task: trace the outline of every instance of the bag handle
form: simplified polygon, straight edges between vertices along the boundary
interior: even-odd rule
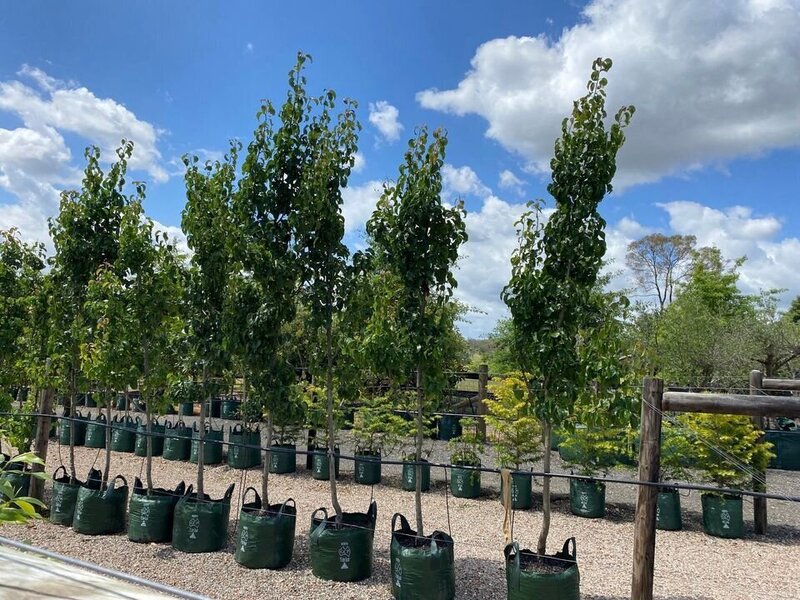
[[[377,518],[377,504],[374,499],[370,504],[367,512],[367,516],[370,520],[373,525],[373,527],[376,522]]]
[[[142,425],[141,418],[137,416],[134,420],[137,426]]]
[[[312,524],[315,519],[317,514],[321,512],[324,514],[324,518],[320,522],[316,528],[312,531],[309,537],[309,543],[315,545],[319,545],[319,537],[325,529],[327,525],[328,519],[328,514],[326,509],[323,507],[314,511],[312,515]]]
[[[567,558],[573,561],[576,561],[576,542],[575,537],[571,537],[565,541],[562,550],[562,554]],[[569,550],[570,544],[572,548],[571,553]]]
[[[186,486],[184,481],[181,481],[176,487],[173,495],[180,496],[184,495]]]
[[[241,434],[243,430],[243,429],[242,425],[237,423],[229,429],[232,434]]]
[[[107,422],[106,417],[104,413],[100,412],[97,417],[96,420],[98,422]]]
[[[193,492],[193,484],[190,484],[185,490],[184,496],[190,496]]]
[[[504,550],[504,553],[507,563],[512,551],[513,553],[513,567],[510,573],[509,587],[512,589],[520,589],[520,551],[518,543],[516,541],[507,545]]]
[[[393,533],[397,530],[396,527],[396,522],[399,516],[402,530],[409,530],[410,526],[407,520],[403,515],[399,513],[395,513],[392,518],[391,523],[391,529]]]
[[[134,490],[135,492],[143,489],[143,485],[139,477],[137,475],[134,480]]]
[[[327,509],[323,507],[316,509],[312,514],[312,521],[316,519],[317,519],[317,514],[321,512],[322,512],[324,516],[322,520],[323,522],[327,521],[328,517]]]
[[[123,483],[123,484],[126,488],[128,484],[126,479],[123,475],[119,474],[112,480],[112,482],[116,482],[117,479],[121,479]]]
[[[227,489],[223,497],[224,501],[229,503],[235,487],[235,483],[231,483]]]
[[[246,488],[242,497],[242,505],[246,504],[247,494],[252,490],[255,495],[255,503],[257,508],[261,508],[262,504],[261,498],[257,491],[254,487],[250,486],[250,487]]]
[[[292,498],[288,498],[281,506],[278,512],[279,515],[284,513],[284,511],[289,502],[291,502],[292,506],[295,510],[296,511],[296,504],[294,499]]]
[[[59,471],[63,471],[64,476],[68,475],[66,469],[64,465],[60,465],[54,472],[53,474],[53,478],[55,481],[58,477],[58,475]]]

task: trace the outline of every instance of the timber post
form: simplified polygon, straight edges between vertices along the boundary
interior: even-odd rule
[[[754,532],[761,535],[766,534],[767,526],[767,498],[753,497],[754,523]],[[763,375],[759,370],[754,370],[750,372],[749,388],[749,393],[755,396],[763,394]],[[755,471],[752,480],[753,490],[759,492],[766,492],[766,471]],[[754,426],[762,433],[757,441],[764,442],[764,417],[760,416],[753,416],[751,419]]]

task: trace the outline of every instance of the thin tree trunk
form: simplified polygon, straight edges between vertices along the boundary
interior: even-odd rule
[[[70,422],[70,446],[69,450],[71,482],[77,481],[75,462],[75,437],[76,423],[75,419],[76,413],[77,394],[76,373],[77,369],[76,362],[76,350],[73,345],[73,355],[70,372],[70,399],[69,416],[72,420]]]
[[[146,467],[147,495],[151,497],[153,488],[152,479],[152,426],[151,403],[148,380],[149,372],[149,361],[148,344],[145,340],[143,351],[143,376],[142,395],[144,396],[146,425]]]
[[[104,388],[104,398],[106,413],[106,430],[105,435],[106,439],[105,456],[105,464],[103,474],[103,485],[107,484],[110,472],[111,458],[111,443],[112,433],[111,426],[112,422],[111,409],[112,400],[108,388]]]
[[[421,463],[423,439],[423,409],[424,405],[423,378],[422,366],[418,364],[416,381],[417,393],[416,437],[416,444],[415,459],[416,463],[415,472],[416,478],[415,501],[415,508],[417,535],[421,537],[424,535],[422,508],[422,468]]]
[[[273,425],[272,414],[269,412],[267,419],[267,435],[265,459],[264,461],[262,475],[262,496],[265,510],[269,508],[269,495],[268,490],[270,466],[271,466],[271,448],[273,436]]]
[[[332,505],[336,513],[336,523],[340,524],[342,520],[342,516],[343,512],[338,500],[336,481],[335,458],[335,437],[333,413],[333,367],[332,344],[332,311],[330,306],[328,312],[328,317],[326,325],[326,355],[327,359],[326,380],[327,416],[328,442],[329,472],[329,477],[331,492]]]
[[[206,402],[211,402],[210,394],[204,393],[204,397],[201,403],[200,413],[197,464],[197,498],[202,500],[204,492],[204,452],[205,430]],[[204,362],[203,371],[203,391],[206,392],[208,387],[208,372],[207,363]]]
[[[545,555],[551,519],[551,505],[550,488],[551,478],[546,474],[543,479],[543,508],[542,506],[543,519],[537,546],[537,553],[541,555]],[[544,444],[543,467],[544,473],[551,473],[551,441],[552,425],[545,421],[543,424],[543,440]]]

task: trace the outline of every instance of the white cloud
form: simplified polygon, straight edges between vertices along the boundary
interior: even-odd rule
[[[501,189],[505,189],[510,190],[519,195],[523,195],[524,191],[523,186],[524,182],[511,171],[507,169],[500,172],[498,183]]]
[[[353,173],[361,173],[366,166],[366,159],[364,155],[360,152],[356,152],[354,156],[354,163],[352,169]]]
[[[684,173],[741,156],[753,156],[771,149],[800,146],[800,35],[800,13],[796,0],[731,0],[727,2],[686,3],[681,0],[594,0],[584,10],[584,21],[565,30],[556,41],[544,36],[494,39],[478,47],[467,74],[454,90],[424,90],[416,96],[423,107],[460,115],[477,114],[488,120],[487,136],[527,158],[531,171],[546,172],[562,118],[570,111],[572,100],[581,95],[594,57],[609,56],[615,61],[610,78],[608,102],[610,113],[622,104],[634,104],[638,109],[620,157],[620,166],[615,183],[618,187],[657,180],[666,175]]]
[[[366,222],[372,214],[383,190],[383,184],[381,181],[373,180],[358,186],[349,186],[342,191],[343,201],[343,212],[345,220],[345,234],[352,233],[363,228]]]
[[[484,185],[478,176],[472,168],[468,166],[456,167],[450,164],[444,164],[441,171],[443,187],[442,194],[445,199],[449,201],[461,196],[468,195],[473,195],[481,197],[485,197],[491,194],[491,189]]]
[[[400,134],[403,129],[403,125],[399,122],[399,110],[387,101],[382,101],[384,100],[369,104],[369,121],[380,133],[387,141],[392,142],[399,139]]]
[[[162,224],[158,221],[154,220],[154,232],[159,230],[165,233],[170,243],[172,243],[178,251],[180,253],[186,257],[190,257],[192,253],[188,246],[188,242],[186,236],[180,227]]]

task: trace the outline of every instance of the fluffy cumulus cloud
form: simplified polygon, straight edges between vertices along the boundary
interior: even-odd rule
[[[800,34],[800,11],[796,0],[731,0],[726,2],[688,3],[681,0],[594,0],[584,9],[583,20],[554,39],[546,37],[511,37],[489,41],[478,47],[469,71],[455,89],[421,91],[416,98],[425,107],[459,115],[478,114],[488,121],[487,135],[526,158],[530,171],[547,172],[553,141],[558,136],[561,119],[570,111],[572,100],[584,93],[590,65],[597,56],[613,57],[614,65],[610,77],[608,104],[613,109],[622,104],[636,104],[637,112],[621,155],[616,184],[622,186],[658,180],[663,177],[721,163],[738,156],[753,156],[771,149],[800,146]]]
[[[443,164],[442,171],[443,195],[445,200],[450,201],[462,196],[472,195],[483,197],[491,194],[491,189],[484,185],[478,176],[472,168],[468,166],[456,167],[450,164]]]
[[[517,176],[510,170],[507,169],[500,172],[498,183],[500,188],[512,191],[518,195],[524,195],[524,181]]]
[[[399,110],[387,101],[382,100],[374,103],[369,103],[369,121],[379,132],[386,141],[391,142],[398,140],[403,127],[399,120]]]
[[[343,198],[343,213],[345,221],[345,233],[349,235],[362,229],[374,210],[377,202],[383,190],[383,182],[376,180],[372,180],[363,184],[354,186],[350,186],[344,189],[342,194]]]
[[[64,138],[64,134],[76,134],[88,144],[97,144],[105,157],[110,157],[122,138],[133,140],[136,146],[130,169],[145,171],[154,181],[165,181],[169,175],[161,165],[161,156],[157,148],[159,131],[152,125],[139,119],[126,107],[112,99],[99,98],[86,88],[56,79],[39,69],[24,65],[18,73],[19,79],[0,82],[0,110],[20,120],[22,125],[13,129],[0,128],[0,189],[12,197],[13,201],[0,204],[0,228],[18,227],[27,239],[48,240],[47,218],[57,213],[60,189],[80,184],[81,172]]]

